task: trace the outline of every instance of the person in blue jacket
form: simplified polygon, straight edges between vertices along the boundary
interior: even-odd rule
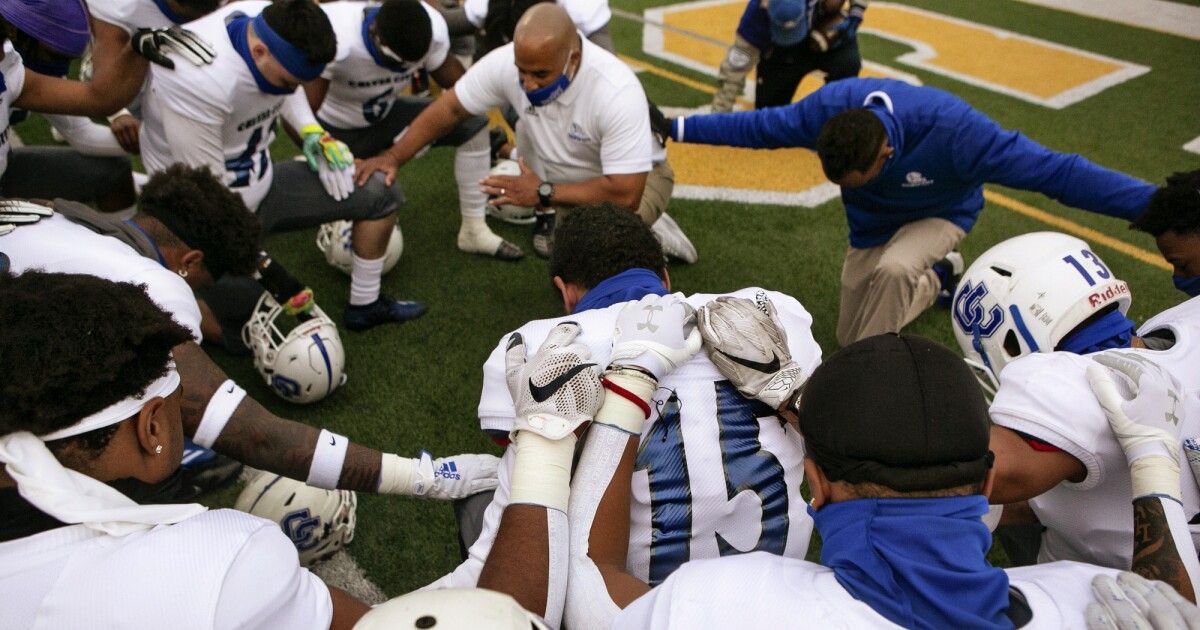
[[[1158,189],[1151,198],[1147,210],[1131,225],[1131,229],[1136,229],[1154,236],[1158,247],[1163,256],[1173,267],[1173,280],[1177,288],[1191,297],[1200,296],[1200,169],[1188,172],[1175,173],[1166,179],[1166,185]]]
[[[950,296],[963,260],[954,249],[977,220],[984,203],[982,184],[992,183],[1041,193],[1070,206],[1133,222],[1146,208],[1156,186],[1096,165],[1081,156],[1051,151],[1020,133],[1003,128],[959,98],[941,90],[887,79],[849,79],[828,84],[795,104],[747,112],[693,116],[671,121],[671,138],[679,142],[758,148],[802,147],[816,150],[826,176],[841,188],[849,226],[850,243],[841,278],[842,289],[837,335],[841,346],[880,333],[897,332],[935,302],[939,294]]]
[[[840,12],[846,0],[749,0],[737,28],[734,44],[729,48],[719,68],[717,90],[714,94],[711,112],[731,112],[750,69],[756,69],[757,77],[755,100],[755,109],[790,104],[801,79],[818,68],[826,73],[826,82],[857,76],[861,70],[862,60],[856,36],[869,0],[853,0],[843,20],[834,27],[822,46],[810,38],[814,29],[825,31],[822,27],[835,13]]]

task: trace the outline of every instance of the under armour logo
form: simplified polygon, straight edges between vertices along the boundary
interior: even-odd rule
[[[1177,426],[1180,424],[1180,420],[1176,413],[1179,402],[1179,397],[1176,391],[1169,389],[1167,393],[1172,402],[1172,410],[1166,413],[1165,419]]]
[[[658,330],[659,326],[652,323],[652,319],[656,311],[663,311],[663,306],[650,305],[643,308],[643,310],[647,312],[647,318],[645,322],[637,324],[637,330],[649,330],[650,333],[654,333]]]

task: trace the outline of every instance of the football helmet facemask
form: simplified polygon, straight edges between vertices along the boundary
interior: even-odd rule
[[[328,558],[353,540],[356,521],[356,493],[346,490],[328,490],[310,486],[298,481],[267,472],[259,472],[246,486],[235,502],[235,509],[275,522],[297,547],[300,565],[311,568],[317,562]]]
[[[976,372],[982,386],[989,396],[994,395],[1001,370],[1012,360],[1029,353],[1054,351],[1060,342],[1090,317],[1115,307],[1124,315],[1132,302],[1128,284],[1115,277],[1109,268],[1083,240],[1060,233],[1038,232],[1015,237],[996,245],[979,257],[962,276],[952,303],[952,327],[967,362]]]
[[[348,220],[342,220],[333,222],[322,224],[318,231],[316,242],[317,247],[321,250],[330,265],[349,275],[352,269],[352,232],[353,222]],[[382,273],[386,273],[396,266],[403,252],[403,238],[400,227],[396,224],[390,237],[385,255]]]
[[[311,403],[323,399],[345,382],[344,366],[345,354],[337,328],[333,321],[315,304],[307,314],[309,318],[299,323],[287,335],[281,331],[276,321],[285,311],[268,292],[260,298],[251,317],[242,330],[243,341],[253,352],[255,366],[266,382],[281,398],[298,403]]]
[[[519,206],[511,204],[505,204],[498,206],[488,203],[485,210],[489,216],[514,224],[527,225],[535,222],[535,211],[534,207]],[[489,171],[489,176],[518,176],[522,173],[519,163],[515,160],[501,159]],[[495,199],[494,194],[489,199]]]

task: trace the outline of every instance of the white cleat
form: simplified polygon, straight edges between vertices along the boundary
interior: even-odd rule
[[[662,245],[665,254],[685,263],[692,264],[698,261],[698,253],[695,247],[675,221],[669,215],[664,212],[652,226],[652,230]]]

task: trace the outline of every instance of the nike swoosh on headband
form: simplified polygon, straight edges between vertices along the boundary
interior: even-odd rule
[[[583,363],[570,368],[567,372],[541,386],[535,385],[530,377],[529,384],[530,392],[534,400],[539,403],[545,402],[552,396],[577,374],[596,365],[591,363]]]

